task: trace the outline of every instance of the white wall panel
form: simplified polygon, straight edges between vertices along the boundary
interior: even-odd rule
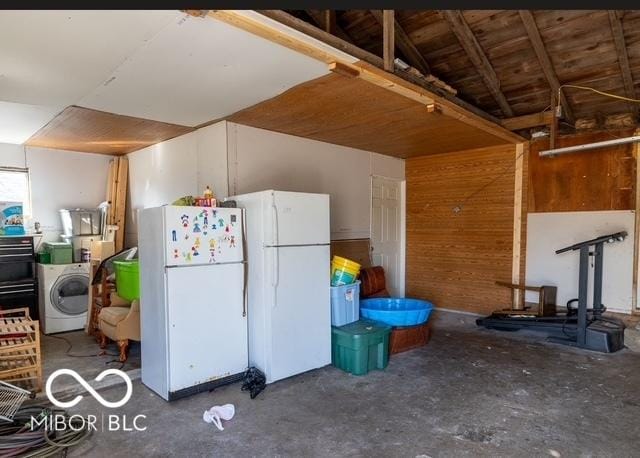
[[[583,241],[620,231],[627,231],[628,237],[622,242],[605,244],[603,287],[603,303],[609,310],[630,313],[631,309],[633,261],[634,211],[598,211],[587,212],[530,213],[528,217],[527,230],[526,269],[526,283],[533,286],[550,285],[558,287],[557,303],[563,307],[569,299],[578,298],[578,281],[579,251],[574,251],[556,255],[555,250]],[[591,307],[593,280],[593,268],[590,262],[589,306]],[[528,294],[528,300],[537,300],[536,296]]]
[[[370,181],[371,153],[364,151],[236,124],[228,123],[229,138],[230,194],[238,194],[270,189],[303,192],[326,193],[331,195],[331,239],[367,238],[370,233]]]
[[[105,200],[108,166],[111,156],[30,147],[26,147],[26,164],[23,146],[2,144],[0,148],[0,166],[28,167],[30,172],[32,211],[32,218],[27,221],[27,228],[31,229],[35,221],[40,222],[45,235],[44,240],[58,240],[62,230],[58,209],[62,208],[95,207]]]
[[[129,159],[129,203],[127,211],[127,245],[137,245],[137,210],[144,208],[168,204],[185,195],[202,195],[205,186],[210,185],[218,197],[227,196],[226,131],[223,122],[199,130],[137,151],[128,155]]]

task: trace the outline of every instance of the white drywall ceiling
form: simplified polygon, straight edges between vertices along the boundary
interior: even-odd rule
[[[141,46],[174,18],[183,16],[179,11],[1,11],[0,16],[0,142],[11,143],[22,143],[67,106],[75,104],[88,93],[103,83],[110,74]]]
[[[2,11],[0,18],[0,122],[6,122],[0,130],[0,142],[21,143],[66,107],[73,104],[115,113],[184,125],[193,126],[225,116],[275,96],[293,86],[329,73],[325,65],[293,51],[219,21],[208,18],[194,18],[178,11]]]
[[[293,86],[328,73],[327,65],[217,20],[187,16],[173,21],[115,71],[110,82],[97,88],[79,103],[83,106],[100,110],[189,126],[194,126],[223,117],[277,95]]]
[[[1,11],[0,16],[0,100],[18,103],[64,107],[75,103],[106,80],[110,74],[141,46],[174,18],[182,15],[176,11]]]
[[[31,135],[51,120],[60,110],[54,107],[24,104],[20,104],[0,101],[0,142],[5,143],[20,144],[27,140]]]

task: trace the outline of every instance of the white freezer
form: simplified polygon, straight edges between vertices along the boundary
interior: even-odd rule
[[[140,210],[138,236],[140,262],[142,382],[165,399],[170,400],[214,387],[225,382],[238,380],[248,365],[248,354],[242,209],[167,206]]]
[[[245,210],[247,231],[247,257],[249,269],[248,286],[249,326],[249,362],[264,372],[269,383],[313,369],[330,364],[331,356],[329,229],[329,195],[270,191],[229,197]]]
[[[329,195],[268,190],[260,192],[227,198],[239,202],[238,206],[247,209],[247,225],[250,231],[260,238],[251,237],[250,244],[259,243],[265,246],[316,245],[330,243],[330,229]]]

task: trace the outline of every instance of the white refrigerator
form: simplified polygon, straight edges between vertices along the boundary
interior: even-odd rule
[[[141,292],[140,304],[141,324],[142,382],[166,400],[171,400],[241,379],[248,362],[246,292],[244,253],[243,214],[241,209],[173,206],[142,209],[138,213],[138,238]]]
[[[330,271],[330,226],[329,195],[288,192],[271,190],[229,197],[245,210],[247,234],[249,329],[249,363],[263,371],[269,383],[329,364],[331,360]]]

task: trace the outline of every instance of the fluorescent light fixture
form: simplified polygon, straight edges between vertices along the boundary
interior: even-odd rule
[[[539,153],[539,157],[546,157],[559,155],[569,153],[578,152],[595,149],[615,146],[638,142],[640,142],[640,136],[631,136],[633,137],[628,137],[610,140],[599,142],[554,149],[541,151]]]

